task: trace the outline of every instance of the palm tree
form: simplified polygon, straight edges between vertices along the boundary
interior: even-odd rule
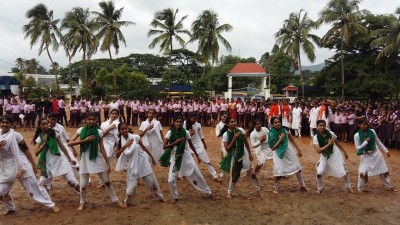
[[[185,47],[185,42],[179,34],[185,34],[190,36],[190,32],[183,28],[183,21],[187,19],[188,15],[184,16],[178,20],[177,15],[179,9],[174,10],[173,8],[168,8],[163,10],[156,13],[153,20],[150,24],[154,29],[150,29],[148,33],[148,37],[155,35],[159,35],[153,39],[149,46],[150,49],[153,49],[156,45],[160,44],[160,52],[163,51],[164,53],[169,55],[170,63],[170,67],[172,64],[172,60],[173,42],[174,38],[182,48]],[[168,87],[169,85],[168,92],[168,97],[170,92],[171,79],[169,75]]]
[[[153,20],[150,24],[155,29],[150,29],[148,33],[148,37],[155,35],[159,35],[154,38],[148,47],[152,50],[156,45],[160,44],[160,53],[162,51],[170,56],[170,65],[171,63],[171,56],[173,48],[173,40],[175,39],[182,48],[185,47],[185,42],[179,34],[185,34],[190,36],[190,32],[183,28],[183,21],[187,19],[188,15],[184,16],[177,21],[177,13],[179,12],[179,8],[175,10],[171,8],[168,8],[161,11],[156,12],[155,16]]]
[[[220,25],[217,13],[212,10],[204,10],[192,24],[192,29],[191,27],[192,35],[189,41],[190,42],[198,41],[198,48],[197,53],[202,56],[202,61],[205,65],[204,65],[202,77],[204,77],[206,64],[207,64],[210,59],[212,64],[218,61],[219,49],[219,45],[218,41],[222,42],[225,48],[229,51],[232,49],[230,44],[221,34],[224,32],[229,32],[234,28],[229,24],[224,24]]]
[[[359,24],[359,15],[363,12],[360,11],[358,6],[361,0],[330,0],[326,7],[320,12],[320,16],[319,23],[325,23],[332,24],[332,27],[328,31],[322,38],[322,45],[326,46],[337,33],[340,37],[340,56],[341,64],[342,86],[342,99],[344,96],[344,70],[343,53],[343,49],[344,45],[350,41],[351,37],[352,30],[356,29],[358,31],[365,33],[367,32],[366,28]]]
[[[301,50],[303,50],[307,57],[313,63],[315,59],[315,47],[312,41],[319,45],[320,39],[317,35],[310,34],[310,30],[318,28],[318,24],[314,21],[308,18],[307,13],[302,9],[297,13],[291,13],[288,19],[285,20],[282,28],[275,34],[276,43],[282,47],[280,48],[284,51],[294,59],[295,63],[295,68],[299,69],[300,73],[302,88],[302,97],[304,98],[305,94],[304,89],[304,79],[302,71],[301,56]]]
[[[400,50],[400,7],[398,7],[394,13],[398,16],[392,15],[384,17],[385,27],[371,32],[371,36],[376,37],[376,39],[370,44],[373,46],[384,46],[380,53],[378,55],[375,61],[377,65],[384,57],[389,55],[393,55],[391,61],[397,62],[398,54]]]
[[[99,40],[103,39],[99,49],[103,52],[108,51],[110,59],[112,69],[114,69],[111,52],[112,46],[115,50],[115,54],[118,54],[119,50],[119,40],[126,46],[125,38],[120,29],[122,25],[123,26],[134,25],[135,23],[128,21],[120,21],[124,8],[116,9],[113,1],[109,1],[107,2],[103,1],[99,3],[100,9],[101,7],[101,12],[95,12],[97,11],[92,12],[96,17],[96,24],[100,30],[96,35]],[[116,82],[116,76],[113,70],[114,84],[115,91],[117,87]]]
[[[70,11],[66,13],[65,17],[62,21],[62,27],[60,28],[67,30],[67,32],[64,36],[63,44],[70,50],[71,58],[77,53],[75,52],[82,50],[82,59],[85,83],[85,91],[87,96],[89,90],[88,85],[87,58],[88,59],[97,51],[98,43],[99,43],[97,38],[93,33],[96,29],[96,24],[93,19],[90,18],[90,13],[89,9],[84,9],[80,7],[75,7]]]
[[[60,19],[53,20],[53,11],[48,9],[44,4],[40,3],[35,6],[31,9],[26,12],[26,18],[30,19],[29,23],[23,26],[23,30],[25,34],[25,39],[29,37],[31,48],[39,41],[40,44],[39,49],[39,56],[44,51],[46,51],[53,67],[54,75],[55,73],[57,91],[59,91],[59,87],[57,71],[49,51],[49,47],[52,46],[53,50],[57,52],[59,45],[59,41],[62,35],[57,25]]]
[[[17,58],[15,62],[17,64],[15,65],[17,69],[18,67],[19,72],[24,72],[24,70],[26,67],[26,60],[19,57],[20,58]]]

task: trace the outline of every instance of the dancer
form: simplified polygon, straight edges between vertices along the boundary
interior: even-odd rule
[[[150,157],[153,165],[157,164],[155,160],[146,147],[142,142],[139,135],[135,135],[128,132],[128,124],[123,122],[118,125],[119,135],[119,139],[117,145],[116,156],[119,157],[116,168],[116,171],[127,170],[126,193],[126,197],[123,203],[123,208],[129,207],[128,205],[132,204],[135,194],[139,179],[142,179],[148,188],[158,200],[163,202],[164,199],[159,186],[148,159]]]
[[[379,150],[383,150],[390,158],[390,154],[388,150],[382,143],[378,137],[373,129],[368,128],[368,122],[366,118],[358,119],[358,124],[359,130],[355,133],[354,138],[354,143],[357,151],[356,155],[360,155],[359,175],[358,180],[358,191],[363,193],[365,184],[367,184],[369,177],[379,175],[379,176],[387,190],[398,191],[392,187],[391,181],[387,167],[384,159],[382,154]]]
[[[150,109],[147,114],[147,120],[143,121],[140,126],[139,131],[139,135],[143,138],[143,142],[144,144],[150,152],[152,156],[156,161],[159,165],[158,159],[159,160],[163,152],[163,144],[164,142],[163,137],[164,137],[161,124],[159,121],[154,118],[155,116],[155,111],[154,109]]]
[[[185,129],[188,130],[191,136],[191,140],[195,148],[200,159],[206,166],[215,181],[220,182],[221,182],[221,180],[217,175],[217,173],[212,165],[206,150],[207,150],[207,145],[206,145],[202,130],[201,124],[197,122],[197,117],[196,113],[192,112],[190,113],[189,114],[189,119],[185,121],[184,126]]]
[[[217,138],[222,137],[223,133],[222,130],[225,129],[225,131],[226,131],[228,127],[227,124],[226,119],[227,121],[227,113],[225,112],[226,113],[221,113],[220,118],[220,120],[218,124],[216,125],[215,130],[215,134]],[[225,157],[227,153],[225,149],[224,144],[221,138],[221,160]],[[222,172],[220,172],[219,176],[221,179],[224,175],[224,173]]]
[[[264,165],[267,160],[272,160],[273,158],[273,153],[271,149],[268,144],[268,140],[267,140],[269,132],[268,128],[264,127],[262,127],[262,123],[260,120],[256,120],[253,128],[249,130],[251,143],[257,158],[257,165],[255,169],[255,173],[257,176],[261,169]]]
[[[231,173],[231,177],[229,182],[227,198],[232,198],[232,192],[233,192],[237,182],[239,180],[241,172],[247,172],[248,177],[251,179],[251,183],[256,190],[258,196],[260,189],[256,175],[253,170],[251,163],[253,160],[250,150],[249,144],[245,136],[245,131],[241,128],[237,128],[236,118],[229,118],[229,122],[228,129],[223,135],[223,141],[227,154],[221,162],[220,165],[220,169],[225,173]]]
[[[213,199],[213,195],[211,191],[199,169],[192,156],[191,149],[200,163],[201,161],[191,141],[190,133],[183,128],[183,121],[182,117],[176,117],[173,125],[170,131],[167,132],[164,144],[164,149],[166,149],[160,159],[161,166],[169,166],[168,182],[170,187],[172,198],[171,204],[175,204],[179,198],[176,182],[178,177],[185,177],[193,187],[202,193]]]
[[[322,177],[325,173],[329,176],[339,177],[343,177],[345,184],[346,189],[353,193],[351,186],[348,174],[345,165],[342,154],[339,152],[342,151],[346,160],[348,156],[344,149],[338,141],[336,136],[333,132],[326,129],[326,120],[317,120],[317,132],[313,139],[314,147],[318,154],[320,154],[320,158],[317,164],[317,189],[316,193],[319,194],[323,191],[324,188],[322,180]]]
[[[37,202],[44,205],[49,208],[51,208],[54,213],[60,213],[59,209],[51,199],[49,195],[43,186],[39,186],[36,179],[35,174],[37,172],[37,168],[30,152],[21,134],[11,129],[12,121],[12,117],[8,115],[1,116],[1,127],[0,134],[1,134],[0,149],[0,200],[7,211],[5,215],[11,214],[16,210],[11,193],[11,190],[15,180],[18,179],[25,191]]]
[[[111,167],[114,156],[114,149],[117,139],[118,133],[118,129],[117,129],[119,122],[118,117],[119,119],[119,111],[116,109],[112,109],[110,113],[110,118],[106,121],[102,123],[100,128],[103,132],[103,136],[102,137],[104,148],[107,154],[107,156]]]
[[[80,205],[77,211],[82,211],[85,207],[88,202],[87,199],[87,190],[86,190],[89,180],[89,174],[98,174],[100,178],[105,185],[107,191],[111,198],[112,202],[117,203],[122,207],[122,202],[118,202],[118,198],[115,193],[115,191],[109,180],[107,173],[111,173],[109,158],[108,160],[107,154],[104,149],[103,140],[102,141],[103,134],[102,130],[98,129],[96,124],[97,116],[94,112],[89,112],[87,115],[85,120],[86,124],[85,126],[78,129],[76,134],[72,137],[70,142],[68,144],[69,146],[80,145],[80,171],[79,169],[80,177]],[[79,140],[75,140],[78,138],[79,136]]]
[[[274,185],[274,189],[273,193],[278,194],[279,185],[283,177],[295,174],[299,182],[301,191],[307,191],[303,178],[301,171],[301,166],[299,160],[294,152],[294,148],[297,149],[298,155],[300,158],[302,155],[301,150],[297,145],[290,133],[285,130],[281,124],[279,117],[272,117],[270,122],[272,126],[268,136],[268,143],[273,151],[273,160],[275,181]]]

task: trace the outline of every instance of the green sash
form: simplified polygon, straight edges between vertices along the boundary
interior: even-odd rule
[[[220,163],[220,167],[221,171],[225,173],[229,173],[231,168],[231,163],[232,157],[234,160],[232,168],[232,182],[236,183],[239,179],[241,171],[243,167],[244,147],[244,143],[245,137],[237,128],[233,131],[227,130],[228,143],[231,143],[233,138],[234,134],[239,132],[240,134],[239,138],[236,141],[233,147],[221,161]]]
[[[288,137],[286,133],[286,130],[281,126],[279,130],[278,130],[274,128],[271,129],[268,135],[268,143],[271,148],[278,142],[280,134],[283,133],[286,135],[276,150],[277,154],[280,159],[283,159],[284,154],[286,151],[288,147]]]
[[[358,132],[361,144],[364,142],[367,137],[369,137],[370,141],[368,142],[367,146],[363,148],[358,150],[356,154],[357,155],[362,155],[362,154],[370,152],[375,150],[376,147],[375,142],[375,135],[373,131],[371,129],[367,128],[367,135],[365,135],[360,129]]]
[[[331,132],[325,129],[325,133],[326,135],[325,137],[323,136],[318,132],[317,133],[317,137],[319,146],[322,147],[328,144],[329,141],[332,137]],[[331,145],[325,150],[321,153],[328,159],[329,159],[331,154],[333,153],[333,145]]]
[[[86,143],[80,144],[80,157],[82,157],[83,153],[88,149],[90,149],[89,156],[89,160],[94,161],[95,161],[98,155],[98,151],[100,136],[96,125],[91,128],[89,128],[86,124],[81,131],[80,136],[80,140],[84,140],[87,137],[93,135],[95,136],[95,139],[92,141]]]
[[[39,155],[37,167],[41,170],[41,176],[44,176],[46,179],[48,176],[46,166],[46,154],[49,149],[50,151],[50,153],[54,155],[60,156],[61,154],[59,150],[58,145],[56,138],[52,136],[48,136],[48,138],[45,144],[44,148],[40,153]],[[39,135],[40,139],[40,144],[43,144],[43,137],[44,135],[42,131]]]
[[[175,172],[180,170],[183,156],[185,148],[186,143],[186,139],[185,141],[180,142],[177,146],[175,154],[175,163],[172,171]],[[173,149],[173,147],[166,149],[162,155],[161,156],[159,160],[161,166],[167,167],[170,165],[170,161],[171,153]],[[186,130],[182,128],[178,133],[174,126],[171,130],[171,134],[169,139],[169,143],[173,143],[174,142],[178,139],[184,137],[186,137]]]

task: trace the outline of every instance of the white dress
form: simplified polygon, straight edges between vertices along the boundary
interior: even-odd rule
[[[114,150],[115,144],[118,138],[118,128],[119,120],[117,119],[112,122],[111,121],[110,119],[101,124],[101,130],[103,130],[103,132],[107,129],[112,125],[114,124],[117,126],[111,130],[103,138],[103,142],[104,148],[109,158],[114,156]]]
[[[290,121],[289,123],[288,115],[286,115],[286,112],[283,112],[282,117],[282,126],[286,127],[291,128],[292,123]],[[289,104],[290,113],[289,114],[293,113],[292,112],[292,108]],[[289,115],[289,119],[291,116],[292,115]]]
[[[345,176],[347,172],[346,173],[345,163],[343,157],[339,148],[334,143],[333,147],[333,151],[328,160],[321,152],[320,157],[320,158],[317,164],[317,173],[320,175],[327,174],[328,176],[341,177]],[[319,144],[318,141],[317,135],[316,134],[313,138],[313,144]],[[337,137],[333,132],[329,131],[331,134],[333,139],[336,139]],[[324,146],[319,146],[322,147]]]
[[[58,144],[57,145],[58,149],[60,153],[60,155],[56,155],[52,154],[49,149],[46,152],[46,167],[47,173],[49,177],[55,177],[63,175],[69,173],[72,169],[71,165],[68,160],[68,159],[64,154],[64,153],[60,148]],[[36,142],[37,143],[41,143],[41,141],[40,137],[37,137]],[[55,138],[59,138],[60,137],[58,133],[56,132]]]
[[[375,136],[375,144],[376,142],[375,150],[371,153],[366,153],[360,156],[360,160],[359,171],[360,174],[368,174],[368,176],[374,176],[388,172],[388,168],[387,167],[383,156],[380,150],[381,148],[384,152],[388,152],[387,148],[383,145],[377,136],[374,130],[371,129]],[[365,147],[365,146],[369,143],[365,141],[361,144],[358,132],[354,135],[354,143],[356,147],[357,150]]]
[[[300,129],[301,127],[301,117],[302,109],[299,107],[292,109],[292,129]]]
[[[248,151],[246,147],[246,145],[244,145],[244,151],[243,162],[242,173],[245,172],[246,172],[253,168],[252,167],[251,160],[250,162]],[[227,133],[226,131],[223,135],[223,142],[228,142],[228,138]],[[245,134],[245,132],[243,128],[238,127],[238,129],[244,136]],[[232,160],[232,166],[234,161],[235,160]]]
[[[98,154],[96,159],[95,160],[91,160],[89,159],[90,149],[88,149],[84,152],[82,153],[81,151],[80,161],[80,165],[79,174],[88,174],[101,173],[106,171],[107,169],[106,163],[100,151],[100,148],[98,148]],[[83,127],[82,127],[77,130],[77,132],[80,136],[81,130],[82,132]],[[101,131],[103,130],[98,129],[99,135],[101,137],[103,132]]]
[[[74,155],[71,149],[68,145],[67,140],[69,140],[70,139],[67,134],[64,127],[61,125],[57,123],[56,124],[54,127],[50,127],[53,129],[57,132],[59,133],[61,140],[68,153],[68,154],[73,161],[77,162],[78,165],[75,165],[79,167],[78,161]]]
[[[225,123],[224,123],[221,121],[216,125],[215,132],[217,139],[220,134],[225,125]],[[227,152],[226,153],[225,147],[223,141],[221,141],[221,151],[223,152],[223,156],[226,156]]]
[[[250,140],[254,151],[257,157],[257,165],[261,165],[265,164],[265,161],[273,158],[273,152],[268,144],[268,137],[269,129],[265,127],[261,127],[261,131],[257,131],[255,128],[250,135]],[[260,140],[263,135],[266,135],[267,139],[264,142],[260,143]]]
[[[203,144],[202,139],[204,139],[204,134],[203,136],[202,129],[200,123],[197,122],[192,125],[192,129],[194,130],[194,134],[191,138],[192,143],[199,157],[202,161],[206,163],[210,163],[211,162],[205,149]],[[186,130],[186,120],[183,126]]]
[[[147,147],[157,163],[158,165],[159,163],[159,159],[163,153],[163,140],[161,136],[160,131],[162,131],[162,127],[160,122],[159,121],[154,119],[150,122],[149,123],[149,118],[141,123],[141,125],[139,129],[140,131],[144,131],[151,123],[153,126],[153,128],[147,131],[143,136],[143,144]]]
[[[139,144],[140,136],[138,135],[134,135],[129,133],[127,139],[121,135],[121,148],[128,141],[133,139],[134,140],[133,144],[126,148],[119,158],[116,167],[116,171],[127,170],[127,178],[130,180],[138,179],[146,176],[152,173],[150,162],[149,164],[147,153],[142,150]]]
[[[188,177],[192,175],[194,170],[194,167],[197,166],[192,156],[192,152],[188,144],[187,140],[191,139],[190,134],[187,130],[186,132],[186,143],[184,153],[182,158],[181,167],[179,171],[178,172],[178,177],[188,176],[186,177]],[[171,174],[172,170],[175,164],[175,155],[177,147],[175,145],[171,153],[170,162],[170,166],[169,168]],[[171,132],[172,131],[168,131],[166,135],[166,139],[170,140]]]
[[[314,107],[310,110],[310,115],[309,120],[310,124],[310,128],[317,128],[318,112],[318,108]]]
[[[302,167],[301,166],[298,158],[294,150],[294,147],[288,138],[288,147],[284,154],[283,159],[279,158],[276,151],[273,151],[273,170],[274,176],[285,176],[292,175],[300,171]]]

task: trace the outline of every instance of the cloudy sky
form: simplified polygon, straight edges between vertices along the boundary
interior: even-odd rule
[[[219,13],[220,23],[229,23],[234,27],[233,31],[223,34],[233,48],[231,54],[221,47],[220,55],[234,54],[243,57],[254,57],[258,60],[262,54],[271,50],[275,42],[273,35],[277,32],[291,12],[297,12],[301,9],[307,10],[310,19],[317,19],[320,12],[329,0],[197,0],[115,0],[116,8],[124,7],[123,20],[133,21],[137,25],[122,28],[127,42],[127,47],[122,47],[118,56],[122,57],[133,53],[159,53],[159,48],[151,49],[147,48],[152,38],[147,38],[147,33],[150,28],[150,23],[156,12],[168,7],[179,8],[180,17],[188,14],[188,18],[185,23],[186,29],[190,29],[190,25],[203,10],[211,9]],[[0,33],[2,41],[0,43],[0,72],[7,72],[14,66],[16,58],[20,57],[26,59],[37,58],[44,67],[50,68],[50,61],[45,53],[38,57],[38,44],[31,49],[28,40],[24,38],[22,27],[29,22],[25,17],[25,12],[38,3],[43,3],[50,9],[54,11],[54,18],[64,18],[65,12],[76,6],[88,8],[92,11],[99,11],[98,0],[0,0]],[[396,7],[400,7],[400,2],[393,0],[364,0],[360,5],[360,9],[365,9],[377,14],[386,14],[393,13]],[[304,65],[308,65],[321,63],[333,54],[325,49],[316,49],[316,60],[313,64],[305,60]],[[67,66],[67,58],[61,47],[57,53],[51,52],[54,61],[58,62],[62,66]],[[325,26],[312,33],[322,36],[329,28]],[[99,52],[92,58],[108,58],[107,54]],[[196,51],[196,45],[188,45],[189,50]],[[82,54],[78,53],[73,60],[79,60]]]

